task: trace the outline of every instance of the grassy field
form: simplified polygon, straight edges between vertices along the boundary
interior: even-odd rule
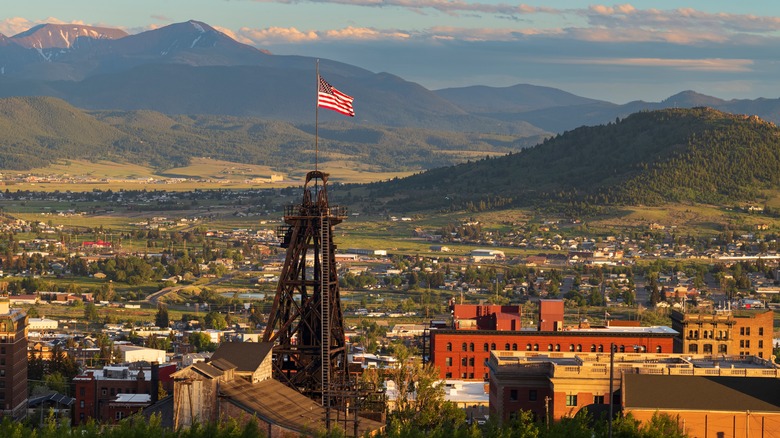
[[[123,189],[184,191],[199,189],[238,189],[284,187],[301,184],[307,171],[314,170],[314,165],[282,171],[270,167],[236,163],[206,158],[194,158],[188,166],[160,170],[131,163],[116,163],[104,161],[93,162],[84,160],[66,160],[47,167],[34,169],[23,173],[43,177],[57,177],[59,181],[43,182],[39,181],[6,183],[4,187],[12,190],[67,191],[116,190]],[[380,172],[372,166],[358,165],[341,157],[335,156],[331,159],[325,156],[318,169],[333,174],[332,182],[355,183],[363,183],[407,176],[414,172]],[[271,175],[281,175],[284,180],[276,182],[260,182],[261,179],[270,179]],[[203,179],[208,181],[187,181],[165,182],[174,178]],[[96,181],[79,181],[88,178]]]

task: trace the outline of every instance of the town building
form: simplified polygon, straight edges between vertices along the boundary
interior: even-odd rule
[[[171,376],[176,370],[176,364],[168,364],[160,365],[153,363],[150,367],[132,368],[125,366],[107,366],[101,369],[87,370],[74,378],[74,392],[76,401],[73,410],[73,424],[83,424],[91,418],[101,422],[112,422],[122,419],[129,411],[136,412],[145,406],[156,402],[161,388],[168,393],[173,392],[173,380]],[[146,405],[140,406],[141,397],[127,398],[122,394],[145,394],[150,396]]]
[[[459,328],[468,325],[469,329],[454,329],[430,328],[425,340],[426,359],[439,369],[441,379],[488,380],[489,374],[487,362],[493,350],[541,352],[609,352],[610,345],[614,345],[618,352],[671,353],[677,332],[666,326],[643,327],[619,325],[601,326],[579,326],[575,328],[563,328],[563,302],[559,300],[540,300],[538,319],[539,323],[535,329],[522,329],[518,324],[512,325],[513,316],[505,320],[503,315],[516,315],[501,312],[503,306],[479,306],[481,314],[474,323],[466,323],[467,318],[455,318]],[[459,305],[454,305],[453,315],[467,316],[473,307],[461,309]],[[492,319],[496,319],[495,329],[478,329],[486,326]]]
[[[115,347],[120,357],[120,361],[123,363],[146,362],[150,364],[154,362],[161,363],[167,362],[165,350],[155,349],[127,344],[122,344]]]
[[[725,354],[730,355],[753,356],[768,359],[772,357],[773,343],[773,328],[774,318],[772,310],[732,310],[728,309],[711,312],[691,313],[684,313],[677,311],[672,311],[671,316],[673,329],[679,333],[674,343],[674,352],[680,353],[703,354]]]
[[[2,296],[0,300],[0,411],[3,416],[9,416],[17,420],[22,418],[26,415],[28,398],[27,381],[28,351],[27,353],[28,316],[22,310],[10,308],[10,303],[7,296]]]
[[[29,318],[28,328],[33,331],[40,330],[56,330],[58,327],[58,322],[59,321],[45,318]]]
[[[521,410],[530,411],[537,419],[551,421],[574,415],[584,408],[596,416],[608,410],[611,398],[615,412],[621,407],[621,397],[629,409],[636,409],[648,414],[649,405],[636,392],[640,386],[630,386],[635,375],[663,377],[697,377],[704,380],[718,378],[740,378],[731,387],[737,392],[742,385],[752,385],[756,382],[767,382],[775,387],[780,378],[780,368],[770,361],[752,356],[723,356],[643,353],[645,354],[615,352],[612,362],[609,353],[545,353],[505,351],[493,351],[488,362],[490,370],[490,415],[501,423],[510,420]],[[670,413],[661,401],[673,396],[654,393],[655,409]],[[679,394],[693,389],[680,385],[678,380],[672,379],[664,381],[663,387],[671,387],[677,384]],[[670,401],[665,403],[670,406],[675,404]]]
[[[272,343],[222,343],[208,362],[199,362],[174,373],[173,412],[173,425],[176,429],[189,426],[197,422],[218,421],[230,418],[245,421],[254,417],[259,427],[268,437],[310,435],[324,432],[326,428],[326,412],[322,405],[280,382],[272,378]],[[350,435],[360,436],[373,435],[384,427],[383,423],[365,418],[356,417],[347,421]],[[341,428],[345,424],[342,417]]]

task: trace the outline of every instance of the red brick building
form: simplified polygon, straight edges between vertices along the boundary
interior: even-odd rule
[[[454,328],[459,329],[498,330],[518,330],[522,328],[521,318],[522,314],[521,306],[517,305],[472,304],[463,304],[455,305],[451,305],[453,316],[453,322]]]
[[[667,327],[656,326],[654,327],[611,327],[554,331],[503,331],[481,330],[448,330],[434,329],[430,331],[429,352],[429,361],[439,368],[441,379],[488,380],[489,371],[486,363],[490,356],[490,352],[496,350],[546,352],[609,352],[610,345],[614,343],[618,352],[634,352],[671,353],[676,332]]]
[[[117,412],[129,413],[128,409],[134,412],[138,410],[139,406],[134,405],[127,409],[126,397],[121,394],[145,394],[151,396],[148,401],[153,404],[157,398],[160,383],[166,392],[170,394],[173,390],[173,380],[171,376],[176,370],[175,364],[167,364],[159,366],[153,364],[151,368],[131,369],[126,366],[110,366],[95,370],[88,370],[74,378],[75,396],[76,401],[73,410],[73,424],[84,424],[88,419],[92,418],[100,422],[113,422],[122,418],[117,418]]]
[[[677,332],[668,327],[660,326],[649,327],[621,326],[563,329],[563,300],[540,300],[537,330],[522,329],[519,325],[502,324],[505,306],[516,310],[519,319],[519,306],[453,305],[454,324],[460,327],[467,326],[473,329],[430,329],[427,345],[428,360],[439,368],[441,379],[488,380],[489,374],[487,363],[492,350],[544,352],[609,352],[610,344],[615,344],[617,352],[671,353]],[[469,315],[476,315],[476,323],[466,324]],[[493,329],[478,329],[489,325],[490,321],[497,321]]]
[[[8,297],[0,297],[0,415],[9,416],[17,420],[25,417],[27,408],[27,368],[28,364],[27,355],[27,342],[28,316],[21,309],[10,309]]]

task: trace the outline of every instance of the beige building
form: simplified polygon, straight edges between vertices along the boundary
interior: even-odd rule
[[[679,333],[674,342],[673,351],[677,353],[696,354],[718,354],[748,356],[754,356],[767,359],[771,358],[773,347],[773,325],[774,321],[773,310],[724,310],[712,312],[694,313],[671,312],[672,328]]]
[[[537,419],[550,421],[573,415],[585,408],[595,416],[607,411],[610,401],[610,379],[613,386],[612,399],[616,412],[621,402],[623,377],[629,375],[678,376],[760,378],[769,378],[780,383],[780,367],[770,361],[751,356],[721,356],[678,354],[629,353],[615,353],[612,366],[609,353],[543,353],[516,351],[492,351],[488,364],[490,371],[490,416],[501,421],[508,421],[521,410],[531,411]]]

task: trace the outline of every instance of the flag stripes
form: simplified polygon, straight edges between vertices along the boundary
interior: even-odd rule
[[[330,109],[350,117],[354,117],[355,113],[352,104],[354,98],[339,91],[328,83],[320,75],[318,83],[318,94],[317,105],[320,107]]]

